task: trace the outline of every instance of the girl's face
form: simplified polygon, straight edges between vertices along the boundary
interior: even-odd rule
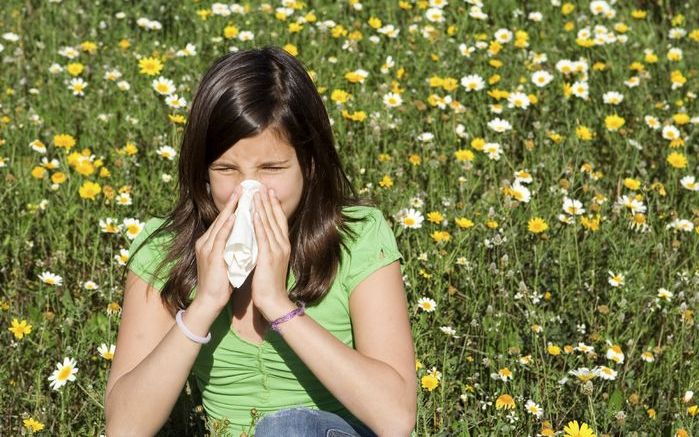
[[[231,147],[210,165],[208,172],[210,183],[211,195],[218,210],[222,210],[226,202],[230,197],[235,189],[243,180],[252,179],[259,181],[263,185],[261,189],[265,188],[274,190],[287,219],[294,213],[300,201],[303,188],[303,179],[302,170],[298,161],[295,150],[291,145],[277,138],[271,129],[267,129],[258,135],[240,140]]]

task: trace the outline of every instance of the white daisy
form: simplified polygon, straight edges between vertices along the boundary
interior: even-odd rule
[[[661,124],[657,117],[647,115],[643,118],[647,126],[655,130],[659,129],[661,125]]]
[[[170,146],[162,146],[156,150],[156,153],[163,158],[172,161],[175,157],[177,154],[176,150]]]
[[[389,92],[383,96],[383,103],[387,106],[391,108],[399,107],[402,103],[402,98],[399,94],[391,92]]]
[[[598,366],[597,368],[596,366],[597,375],[603,379],[608,380],[612,380],[616,379],[617,375],[617,371],[608,367],[604,366]]]
[[[610,91],[603,94],[603,100],[605,104],[617,105],[621,103],[622,102],[624,98],[623,94],[620,93],[615,91]]]
[[[61,286],[62,284],[63,278],[59,275],[57,275],[47,271],[43,271],[39,276],[39,279],[43,282],[50,285]]]
[[[97,350],[100,355],[106,360],[112,360],[115,352],[115,346],[114,344],[110,344],[109,348],[105,343],[102,343],[98,348]]]
[[[680,132],[678,128],[672,125],[668,125],[663,127],[662,132],[662,137],[667,140],[671,140],[670,141],[678,139],[680,136]]]
[[[425,297],[422,297],[418,299],[418,307],[422,310],[426,312],[431,312],[435,311],[436,307],[436,303],[433,299]]]
[[[527,95],[523,93],[519,92],[513,92],[509,94],[507,99],[509,103],[509,108],[513,108],[526,109],[530,105],[530,101]]]
[[[169,95],[175,92],[176,88],[172,80],[160,76],[160,77],[152,81],[152,86],[155,91],[162,95]]]
[[[460,81],[461,85],[465,88],[467,92],[476,91],[482,90],[485,86],[485,83],[482,77],[476,74],[468,75],[462,77]]]
[[[128,261],[129,257],[129,252],[127,249],[121,248],[119,250],[119,254],[115,255],[114,257],[117,262],[120,266],[125,266]]]
[[[582,99],[586,101],[589,97],[589,87],[586,81],[575,81],[571,87],[571,91],[573,95]]]
[[[666,229],[673,229],[681,231],[690,232],[694,229],[694,223],[686,219],[676,219],[667,225],[666,224]]]
[[[577,200],[571,199],[565,196],[563,206],[563,210],[567,213],[571,215],[582,215],[585,211],[581,202]]]
[[[75,360],[71,358],[65,357],[62,364],[59,362],[56,367],[51,376],[47,380],[51,381],[50,385],[52,389],[57,390],[67,383],[69,381],[73,381],[76,379],[75,375],[78,371]]]
[[[688,175],[683,177],[680,181],[681,185],[686,189],[692,191],[699,191],[699,183],[697,183],[694,176]]]
[[[84,96],[84,92],[85,88],[89,85],[81,78],[73,78],[70,82],[68,88],[70,90],[73,92],[73,96],[74,95]]]
[[[497,30],[494,34],[494,38],[498,43],[503,44],[507,43],[511,41],[513,37],[513,35],[511,31],[507,29],[502,28]]]
[[[418,211],[412,208],[407,209],[402,209],[396,214],[396,218],[399,222],[403,228],[417,229],[421,228],[424,218],[420,211]]]
[[[532,400],[531,399],[526,402],[525,407],[525,408],[528,413],[533,415],[539,418],[543,415],[543,409],[536,403]]]
[[[538,87],[543,87],[549,84],[553,79],[553,75],[546,71],[542,70],[536,72],[531,75],[531,81]]]
[[[512,195],[518,202],[528,203],[531,197],[530,191],[526,187],[522,185],[517,181],[516,181],[511,185]]]
[[[140,220],[129,218],[125,218],[123,221],[123,228],[126,229],[126,235],[128,239],[132,240],[136,238],[136,237],[144,228],[145,223],[138,221]]]
[[[618,364],[623,363],[625,356],[619,345],[613,345],[607,349],[606,354],[606,358]]]
[[[486,153],[491,160],[499,160],[501,155],[501,147],[499,143],[486,143],[483,148],[483,152]]]
[[[625,278],[623,274],[620,273],[616,274],[611,271],[608,271],[609,276],[608,281],[609,284],[614,287],[619,287],[624,285]]]
[[[512,128],[511,124],[507,121],[499,118],[495,118],[487,123],[488,127],[492,130],[496,132],[501,133],[511,130]]]
[[[168,95],[165,99],[166,104],[170,107],[174,109],[178,109],[182,108],[186,106],[186,100],[182,97],[180,97],[176,94],[170,94],[172,95]]]
[[[672,300],[673,294],[672,292],[664,288],[660,288],[659,290],[658,288],[657,298],[661,300],[663,300],[669,302]]]
[[[83,283],[83,288],[87,290],[95,290],[99,289],[99,285],[93,281],[92,280],[88,280]]]
[[[117,205],[124,206],[132,205],[132,199],[130,193],[125,192],[118,194],[115,198],[115,202]]]
[[[99,225],[101,232],[114,234],[118,233],[121,229],[121,225],[113,218],[108,217],[108,218],[99,220]]]
[[[444,14],[442,10],[443,9],[435,8],[428,8],[425,13],[425,16],[429,22],[438,22],[440,23],[445,21]]]

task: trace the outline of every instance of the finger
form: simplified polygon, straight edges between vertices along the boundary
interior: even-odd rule
[[[269,251],[269,242],[267,236],[264,231],[264,227],[261,221],[260,214],[257,210],[253,215],[253,224],[255,231],[255,235],[257,244],[260,249],[260,251],[265,250]]]
[[[222,226],[214,238],[211,251],[215,253],[222,253],[226,242],[235,223],[236,217],[231,214],[224,221]]]
[[[273,248],[277,246],[276,239],[271,229],[267,212],[262,200],[263,195],[261,192],[257,192],[255,196],[256,196],[257,210],[259,214],[261,224],[264,228],[265,232],[270,248]]]
[[[228,217],[233,213],[241,192],[241,187],[237,186],[234,191],[232,195],[228,200],[218,215],[214,222],[210,227],[211,231],[207,237],[206,242],[209,245],[213,245],[213,241],[215,240],[216,236]]]
[[[277,246],[281,247],[283,243],[283,237],[275,216],[268,192],[269,191],[265,190],[261,197],[261,201],[265,210],[265,219],[271,234],[275,241]]]
[[[284,238],[288,240],[288,225],[286,216],[281,206],[281,204],[274,191],[270,189],[270,198],[273,209],[276,219],[281,231]]]

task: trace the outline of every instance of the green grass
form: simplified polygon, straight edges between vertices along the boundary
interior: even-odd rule
[[[168,114],[187,115],[187,108],[171,109],[150,85],[155,77],[139,74],[138,57],[156,56],[165,62],[161,75],[173,80],[189,105],[198,80],[210,63],[232,47],[294,44],[324,96],[346,171],[361,194],[376,199],[393,225],[405,263],[406,284],[421,383],[434,366],[442,377],[431,391],[419,385],[418,435],[537,435],[546,420],[556,432],[573,420],[589,424],[598,435],[675,435],[681,428],[696,436],[699,418],[689,413],[698,400],[682,401],[687,391],[699,391],[697,317],[699,281],[699,192],[681,184],[683,176],[697,176],[699,15],[690,2],[616,2],[614,19],[592,14],[585,0],[566,15],[549,0],[522,2],[499,0],[485,2],[486,21],[469,16],[470,3],[451,0],[444,10],[444,23],[430,23],[419,3],[404,11],[397,2],[368,2],[358,11],[345,2],[309,2],[284,22],[252,6],[246,15],[198,17],[197,10],[211,9],[211,2],[41,2],[5,0],[0,20],[2,31],[19,35],[18,42],[1,38],[0,149],[2,251],[0,255],[0,387],[0,435],[31,433],[22,420],[32,417],[46,426],[39,435],[99,435],[104,432],[103,397],[110,362],[97,353],[99,344],[114,344],[120,318],[106,307],[122,301],[124,268],[114,258],[131,243],[124,230],[113,234],[100,232],[100,220],[145,219],[166,212],[175,197],[176,160],[163,159],[155,151],[162,146],[179,147],[183,126],[169,121]],[[183,395],[162,433],[202,435],[206,428],[195,388]],[[584,47],[576,43],[577,31],[600,24],[619,37],[618,22],[628,26],[626,42]],[[559,60],[586,60],[589,99],[564,95],[564,85],[585,79],[580,73],[564,76],[555,66]],[[299,33],[288,33],[287,24],[313,10],[318,21],[333,20],[348,32],[337,38],[307,22]],[[87,148],[110,174],[82,174],[68,164],[68,155]],[[47,379],[65,356],[77,359],[77,377],[55,392]],[[395,215],[420,195],[425,221],[420,229],[403,228]],[[65,68],[73,61],[84,65],[85,96],[74,96],[65,82],[73,77],[66,71],[50,73],[52,63]],[[516,48],[514,38],[491,56],[487,50],[498,29],[527,32],[528,48]],[[616,199],[640,194],[648,233],[628,227],[634,215]],[[532,175],[530,201],[518,202],[505,192],[521,169]],[[495,89],[534,95],[538,102],[520,110],[487,94]],[[606,366],[618,372],[614,380],[595,378],[587,389],[570,370]],[[558,220],[565,196],[581,201],[586,211],[569,225]],[[645,115],[678,128],[683,142],[673,144],[645,122]],[[58,54],[61,48],[90,41],[97,49],[70,60]],[[254,41],[219,38],[230,23],[255,33]],[[381,35],[367,24],[370,16],[401,29],[397,39]],[[458,82],[467,74],[481,75],[485,89],[468,93]],[[472,146],[475,138],[502,146],[499,161]],[[402,106],[389,109],[381,99],[395,84],[402,89]],[[532,83],[531,74],[539,68],[553,74],[553,81],[541,89]],[[32,331],[19,340],[9,331],[14,318],[32,325]],[[370,73],[363,84],[350,84],[343,75],[360,67]],[[78,142],[69,152],[54,145],[54,135],[69,134]],[[430,94],[460,102],[462,109],[432,107]],[[94,199],[81,198],[78,190],[88,180],[102,187]],[[430,88],[431,77],[456,79],[457,89]],[[619,345],[625,356],[622,364],[605,358],[609,343]],[[512,130],[498,134],[487,126],[495,117],[510,121]],[[144,30],[135,23],[140,16],[160,21],[162,30]],[[34,177],[43,157],[61,164],[39,178]],[[53,286],[38,279],[44,270],[62,276],[63,286]],[[514,397],[514,410],[496,409],[496,399],[505,393]],[[622,129],[608,130],[604,119],[613,113],[625,118]],[[347,104],[337,105],[330,97],[335,88],[353,94]],[[602,95],[615,90],[625,95],[620,105],[604,104]],[[549,226],[544,233],[529,232],[528,223],[538,216]],[[665,228],[676,218],[695,224],[688,232]],[[366,112],[364,122],[343,119],[342,110]],[[525,404],[530,398],[544,410],[540,418],[526,412]],[[417,304],[425,296],[436,301],[436,312],[423,311]],[[667,159],[673,151],[687,158],[685,167],[674,167]],[[196,45],[196,56],[174,57],[188,42]],[[595,135],[589,142],[576,136],[578,126],[587,126]],[[458,50],[460,45],[486,45],[465,58]],[[114,198],[121,192],[131,192],[132,205],[118,205]],[[609,272],[625,274],[624,286],[612,287]],[[673,90],[671,72],[678,71],[687,81]],[[513,374],[508,382],[490,377],[507,367]],[[116,67],[123,75],[115,81],[103,79],[106,72]],[[456,150],[471,150],[473,160],[457,161]],[[429,212],[440,212],[447,224],[428,222]],[[581,342],[594,348],[596,356],[573,350]],[[448,231],[450,240],[435,242],[433,231]],[[600,215],[597,231],[580,221]],[[670,47],[682,49],[682,60],[669,60]],[[52,188],[52,175],[62,171],[67,179]],[[674,293],[668,302],[657,298],[660,287]],[[128,142],[139,147],[135,155],[120,153]],[[529,52],[547,55],[540,65],[531,62]],[[389,54],[396,64],[384,74],[380,71]],[[31,149],[34,140],[46,144],[46,155]],[[363,39],[342,47],[355,29]],[[422,36],[426,25],[434,26],[434,40]],[[473,227],[459,228],[457,218],[471,219]],[[687,31],[680,39],[670,39],[672,28]],[[630,89],[624,82],[638,75],[641,83]],[[425,131],[435,138],[426,144],[417,139]],[[526,19],[529,12],[541,12],[541,22]],[[457,338],[440,331],[443,325],[455,329]],[[90,279],[100,286],[95,291],[82,287]],[[635,9],[647,11],[645,19],[631,17]],[[560,355],[549,354],[548,343],[560,347]],[[130,84],[128,92],[116,87],[120,79]],[[653,352],[653,363],[641,359],[645,351]],[[502,103],[502,114],[491,112],[495,103]],[[413,153],[421,159],[415,166],[408,159]],[[644,49],[658,56],[650,63]],[[394,185],[380,186],[385,175]]]

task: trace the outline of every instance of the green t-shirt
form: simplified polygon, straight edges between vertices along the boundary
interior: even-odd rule
[[[360,422],[320,382],[286,343],[281,335],[269,329],[262,343],[258,345],[243,339],[230,327],[232,318],[230,306],[226,306],[210,327],[212,341],[203,345],[192,369],[202,394],[203,406],[209,417],[221,420],[227,418],[231,423],[229,430],[236,437],[243,431],[254,433],[254,426],[247,429],[252,422],[250,411],[253,407],[263,415],[288,407],[301,406],[333,412],[351,421]],[[347,224],[357,233],[356,241],[347,240],[348,249],[342,248],[342,260],[329,292],[317,305],[306,308],[306,314],[348,346],[354,348],[352,328],[349,310],[349,296],[356,285],[374,271],[403,257],[399,251],[392,230],[379,209],[366,206],[349,206],[342,210],[352,216],[367,217],[362,221]],[[167,266],[158,278],[153,277],[153,271],[165,254],[161,244],[167,239],[158,235],[139,251],[131,262],[131,270],[160,291],[167,279]],[[134,253],[148,234],[158,227],[165,219],[151,218],[130,245],[130,254]],[[291,289],[296,282],[291,271],[286,290]],[[191,297],[197,292],[194,286]]]

